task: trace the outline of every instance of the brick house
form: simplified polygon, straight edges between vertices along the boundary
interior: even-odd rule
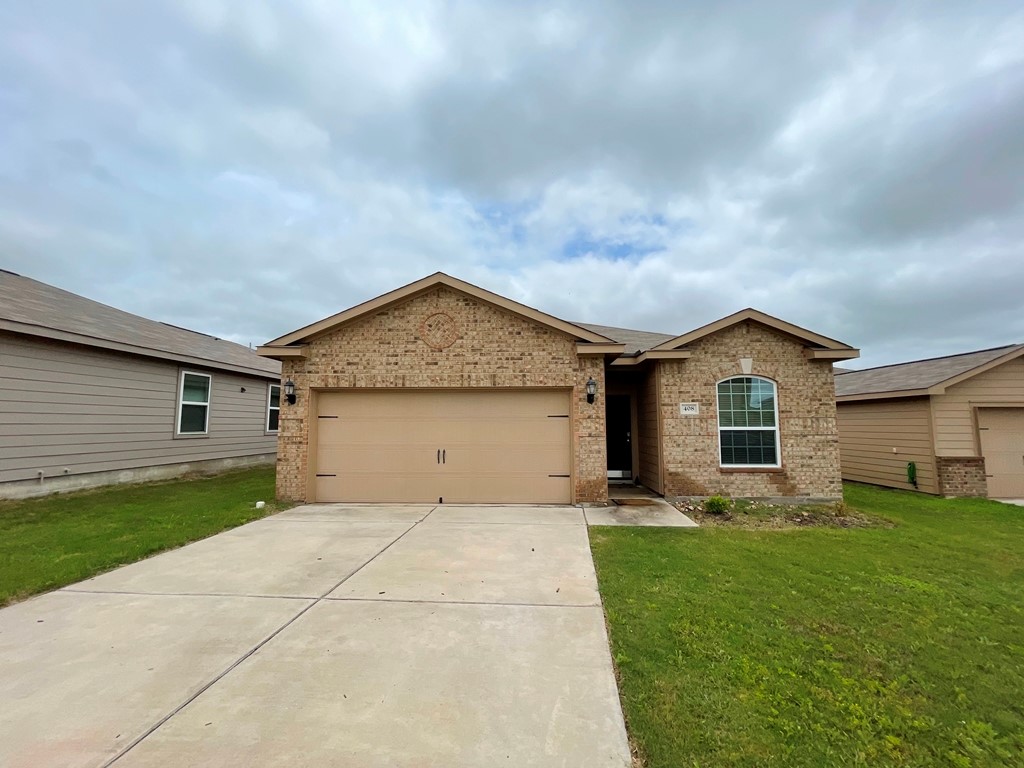
[[[294,389],[293,403],[282,403],[278,452],[278,493],[281,498],[314,502],[605,503],[610,481],[638,482],[667,497],[725,494],[740,497],[840,498],[841,488],[832,362],[858,357],[856,349],[749,308],[678,337],[564,321],[444,274],[438,273],[269,342],[258,353],[282,361],[286,390]]]

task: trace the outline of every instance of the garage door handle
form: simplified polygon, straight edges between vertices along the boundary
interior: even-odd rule
[[[444,450],[442,450],[442,462],[443,464],[446,463],[446,449]]]
[[[437,454],[437,463],[440,464],[441,462],[441,449],[438,449]]]

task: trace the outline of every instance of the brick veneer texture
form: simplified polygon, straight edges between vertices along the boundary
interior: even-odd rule
[[[945,496],[968,497],[986,497],[988,493],[984,457],[936,457],[936,466],[941,494]]]
[[[604,366],[602,357],[577,357],[575,339],[482,301],[442,286],[356,321],[309,343],[307,359],[285,359],[281,377],[295,381],[297,403],[281,409],[277,471],[278,498],[298,501],[307,500],[310,389],[381,388],[469,388],[552,387],[573,389],[574,502],[605,502],[607,498],[604,404]],[[455,321],[454,342],[442,349],[434,349],[421,338],[424,319],[438,313],[446,314]],[[591,376],[600,384],[595,404],[586,403],[585,382]]]
[[[841,499],[842,491],[832,363],[805,359],[802,343],[749,320],[691,344],[692,357],[677,361],[662,361],[661,392],[665,495],[671,497],[721,494],[737,497],[775,497],[784,496]],[[767,377],[777,383],[782,469],[773,471],[724,470],[719,465],[716,401],[716,382],[731,376],[743,375],[740,358],[752,358],[751,375]],[[699,416],[680,416],[679,402],[699,402]]]

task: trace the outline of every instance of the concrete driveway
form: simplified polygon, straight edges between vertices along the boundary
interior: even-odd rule
[[[416,766],[629,766],[630,760],[582,510],[569,507],[366,506],[318,505],[300,507],[2,610],[0,619],[0,765],[10,768],[53,766]]]

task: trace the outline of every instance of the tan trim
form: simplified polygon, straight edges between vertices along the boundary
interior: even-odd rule
[[[660,488],[658,492],[664,495],[666,486],[666,467],[664,445],[664,420],[662,408],[662,393],[661,389],[662,381],[662,365],[659,363],[655,365],[654,373],[655,377],[657,418],[658,430],[658,460],[659,482]]]
[[[581,340],[604,344],[615,344],[614,340],[575,325],[440,272],[438,272],[295,331],[273,340],[264,345],[270,347],[285,346],[307,341],[332,331],[343,325],[439,286],[445,286]]]
[[[651,350],[671,350],[688,344],[742,322],[752,320],[807,342],[832,350],[856,351],[851,347],[836,340],[818,334],[751,308],[747,308],[658,345]]]
[[[930,394],[943,394],[947,388],[1013,360],[1024,355],[1024,346],[1010,352],[996,359],[984,364],[932,386],[928,390]]]
[[[621,357],[614,360],[610,365],[617,366],[625,366],[638,365],[650,360],[674,360],[687,359],[692,357],[692,351],[688,350],[664,350],[658,351],[652,350],[633,357]]]
[[[280,374],[258,369],[226,363],[217,360],[173,353],[161,350],[129,344],[35,325],[0,319],[0,330],[30,336],[120,352],[145,357],[177,362],[182,364],[238,373],[266,379],[275,380],[280,379]]]
[[[829,360],[842,360],[855,359],[860,357],[860,350],[852,349],[847,350],[843,349],[834,350],[830,349],[821,349],[805,347],[803,353],[805,358],[812,360],[822,359]]]
[[[583,356],[621,355],[625,349],[625,344],[577,343],[576,350],[577,355]]]
[[[306,358],[308,355],[308,349],[306,345],[292,346],[277,346],[265,345],[257,347],[256,354],[265,357],[281,360],[288,358]]]
[[[307,448],[306,457],[306,488],[305,501],[310,504],[319,501],[316,495],[316,479],[318,458],[317,453],[319,422],[318,418],[320,405],[319,401],[320,389],[310,387],[307,391],[308,404],[305,417],[306,421]]]
[[[931,392],[927,389],[914,389],[912,390],[900,390],[869,393],[851,395],[837,396],[837,403],[850,402],[855,402],[863,400],[888,399],[928,396]]]

